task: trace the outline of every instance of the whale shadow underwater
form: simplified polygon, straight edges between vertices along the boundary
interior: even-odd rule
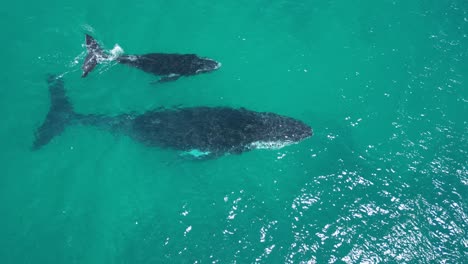
[[[80,114],[75,112],[72,104],[66,94],[63,79],[50,74],[47,79],[50,98],[51,102],[49,110],[43,123],[36,131],[32,149],[37,150],[45,146],[55,137],[61,134],[68,125],[87,125],[126,135],[147,146],[177,150],[194,158],[201,159],[215,158],[228,154],[238,154],[255,149],[277,149],[304,140],[312,135],[312,129],[306,124],[298,120],[273,113],[251,111],[243,108],[215,107],[195,107],[151,110],[141,114],[122,114],[115,116],[110,116],[95,114]]]
[[[194,54],[179,54],[157,53],[148,53],[150,54],[136,55],[121,55],[114,59],[119,63],[127,65],[161,77],[157,82],[166,82],[176,80],[183,76],[189,76],[198,74],[211,72],[221,67],[221,63],[209,58],[200,57]],[[82,68],[83,71],[82,76],[84,78],[95,68],[97,64],[110,59],[109,55],[105,53],[96,40],[91,36],[86,33],[85,41],[87,52]]]

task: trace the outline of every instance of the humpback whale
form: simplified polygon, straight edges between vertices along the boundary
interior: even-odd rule
[[[135,55],[124,55],[118,56],[115,60],[119,63],[127,65],[161,77],[158,82],[164,82],[176,80],[182,76],[187,76],[210,72],[218,69],[221,65],[221,63],[209,58],[200,57],[194,54],[177,54],[155,53],[149,53],[151,54]],[[109,59],[109,55],[105,54],[101,47],[94,38],[87,34],[85,37],[85,42],[87,50],[87,55],[82,66],[82,77],[86,77],[95,67],[99,63]]]
[[[312,129],[307,125],[299,120],[269,112],[256,112],[241,108],[217,107],[195,107],[151,110],[141,114],[121,114],[113,116],[94,114],[81,114],[74,111],[73,106],[65,92],[63,79],[54,75],[50,75],[47,80],[51,104],[43,124],[36,131],[32,149],[37,150],[49,143],[54,137],[60,135],[69,125],[88,125],[123,134],[150,147],[168,148],[190,154],[195,157],[202,158],[214,158],[229,154],[238,154],[255,149],[264,148],[280,148],[300,141],[312,136]]]

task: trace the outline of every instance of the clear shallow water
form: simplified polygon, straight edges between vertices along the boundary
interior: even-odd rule
[[[131,3],[69,1],[33,3],[10,2],[0,12],[3,25],[0,106],[3,119],[0,129],[1,161],[0,194],[0,259],[1,263],[218,263],[381,262],[436,262],[461,263],[468,255],[467,225],[468,143],[467,134],[468,6],[465,1],[363,1],[352,3],[333,1],[226,1],[217,3],[182,1],[140,1]],[[260,150],[203,162],[186,161],[174,151],[148,148],[128,138],[89,127],[71,127],[40,151],[31,152],[33,133],[46,115],[49,103],[45,79],[46,73],[63,73],[68,94],[78,112],[112,114],[135,111],[140,112],[161,106],[224,105],[278,113],[300,119],[314,128],[315,136],[299,144],[279,150]],[[80,79],[80,62],[84,55],[83,41],[85,32],[91,33],[109,50],[117,43],[128,53],[165,52],[194,53],[221,61],[224,65],[219,71],[157,86],[148,85],[155,77],[123,66],[101,67],[85,79]]]

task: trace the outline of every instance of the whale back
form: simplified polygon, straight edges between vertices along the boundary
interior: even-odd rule
[[[133,123],[132,132],[136,139],[150,146],[158,146],[184,150],[198,149],[205,152],[220,153],[239,153],[249,150],[254,142],[273,142],[280,141],[297,142],[311,135],[312,131],[310,127],[297,120],[275,114],[250,111],[243,108],[238,109],[225,107],[193,107],[160,111],[151,111],[136,117]]]

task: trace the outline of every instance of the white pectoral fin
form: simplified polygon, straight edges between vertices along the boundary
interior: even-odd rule
[[[174,81],[180,78],[182,76],[178,74],[169,74],[171,75],[161,77],[158,82],[160,83]]]
[[[207,156],[211,154],[211,152],[207,151],[203,151],[196,149],[192,149],[188,151],[184,151],[181,155],[186,156],[191,156],[197,158],[199,158]]]

